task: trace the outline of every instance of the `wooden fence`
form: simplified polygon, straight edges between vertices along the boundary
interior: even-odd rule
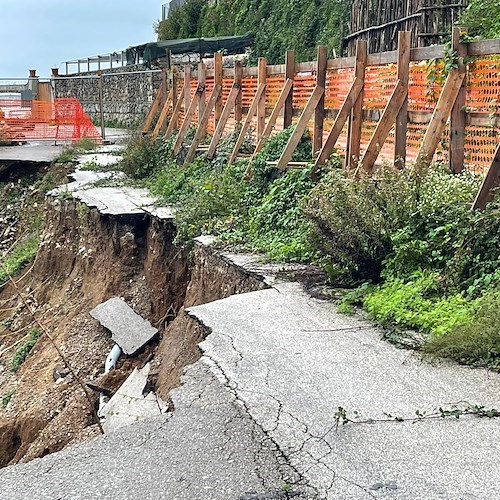
[[[264,58],[259,59],[258,67],[241,67],[237,62],[233,68],[223,68],[222,55],[215,54],[212,70],[200,63],[196,71],[187,66],[182,70],[174,68],[168,75],[168,84],[159,90],[144,125],[144,133],[171,135],[174,130],[180,130],[173,151],[179,152],[189,127],[197,126],[196,135],[189,149],[186,161],[192,161],[197,151],[204,150],[210,158],[214,155],[221,137],[237,130],[240,134],[229,163],[236,159],[245,135],[252,133],[256,140],[256,151],[260,150],[271,133],[293,123],[297,124],[296,130],[278,163],[279,168],[287,167],[303,130],[309,128],[313,137],[311,159],[318,166],[327,160],[334,148],[345,157],[348,166],[372,170],[376,162],[429,162],[433,159],[448,161],[452,170],[457,172],[465,168],[482,171],[491,163],[500,134],[500,39],[462,43],[459,37],[464,28],[454,28],[453,33],[452,55],[442,46],[410,49],[410,32],[400,32],[398,50],[367,55],[367,42],[357,41],[356,56],[327,60],[326,47],[319,47],[317,61],[295,64],[293,51],[287,51],[283,65],[267,65]],[[200,146],[207,133],[212,134],[210,146]]]

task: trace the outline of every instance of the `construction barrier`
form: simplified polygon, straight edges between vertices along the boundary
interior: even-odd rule
[[[51,102],[15,99],[5,100],[0,100],[0,140],[8,141],[25,140],[46,140],[75,142],[84,138],[89,138],[101,143],[101,135],[88,116],[77,99],[71,98],[61,98]]]

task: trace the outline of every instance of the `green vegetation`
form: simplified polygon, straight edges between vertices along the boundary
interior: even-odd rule
[[[10,390],[8,391],[2,395],[1,400],[1,404],[3,409],[6,409],[11,400],[15,393],[15,391],[14,390]]]
[[[39,241],[39,235],[36,233],[27,237],[18,243],[9,253],[6,258],[1,261],[2,265],[0,269],[0,286],[4,284],[8,281],[8,275],[14,275],[35,258]]]
[[[70,146],[65,146],[55,161],[59,163],[66,163],[70,162],[75,159],[79,155],[84,154],[97,148],[97,143],[93,139],[89,138],[84,138]]]
[[[35,345],[37,340],[42,335],[42,331],[36,328],[32,328],[29,332],[27,336],[27,340],[17,348],[13,356],[11,364],[11,370],[15,373],[19,368]]]
[[[500,2],[497,0],[470,0],[467,8],[460,18],[459,24],[468,27],[468,35],[473,37],[484,38],[500,38]]]
[[[345,0],[242,0],[238,2],[231,0],[220,0],[214,3],[204,0],[187,0],[183,6],[172,9],[168,19],[159,23],[156,28],[160,40],[183,38],[237,35],[252,33],[255,37],[250,60],[255,61],[258,56],[266,56],[271,65],[283,62],[285,50],[295,49],[297,61],[314,60],[317,44],[323,44],[339,53],[341,41],[347,32],[350,9],[350,3]]]

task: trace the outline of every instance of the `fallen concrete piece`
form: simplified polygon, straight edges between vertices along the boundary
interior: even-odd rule
[[[145,419],[155,417],[167,411],[168,405],[151,392],[144,397],[143,392],[147,382],[150,369],[150,362],[139,370],[136,368],[99,413],[99,417],[105,418],[102,424],[105,433],[112,432],[120,428]]]
[[[120,298],[113,297],[90,311],[91,316],[96,319],[105,327],[111,331],[113,340],[119,345],[125,354],[132,355],[151,340],[158,332],[149,322],[138,315]]]
[[[108,154],[106,153],[96,152],[98,153],[93,153],[81,155],[76,158],[76,160],[79,164],[83,166],[88,165],[94,165],[98,167],[106,167],[118,164],[122,160],[121,156]]]

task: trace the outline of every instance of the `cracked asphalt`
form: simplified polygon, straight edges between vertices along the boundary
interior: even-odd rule
[[[205,361],[241,402],[248,413],[285,455],[296,470],[318,490],[321,497],[331,499],[483,499],[500,498],[500,420],[463,416],[459,419],[436,419],[417,422],[387,422],[335,424],[335,414],[340,406],[352,417],[358,412],[362,419],[388,419],[387,414],[404,418],[415,418],[416,410],[429,413],[439,407],[450,408],[454,404],[483,405],[487,408],[500,408],[500,375],[479,369],[472,369],[446,362],[432,363],[421,359],[417,353],[398,349],[380,340],[380,332],[366,321],[337,314],[333,304],[308,297],[297,284],[283,283],[270,289],[238,295],[214,302],[190,308],[188,313],[210,329],[211,333],[201,345]]]
[[[168,417],[160,417],[123,428],[113,433],[28,463],[6,468],[0,471],[0,498],[8,500],[24,500],[31,498],[38,500],[116,498],[150,500],[170,499],[217,500],[270,500],[295,497],[301,499],[314,498],[310,490],[301,484],[298,476],[268,438],[246,413],[233,394],[218,381],[203,362],[199,362],[189,367],[183,379],[184,385],[171,393],[176,410]]]

